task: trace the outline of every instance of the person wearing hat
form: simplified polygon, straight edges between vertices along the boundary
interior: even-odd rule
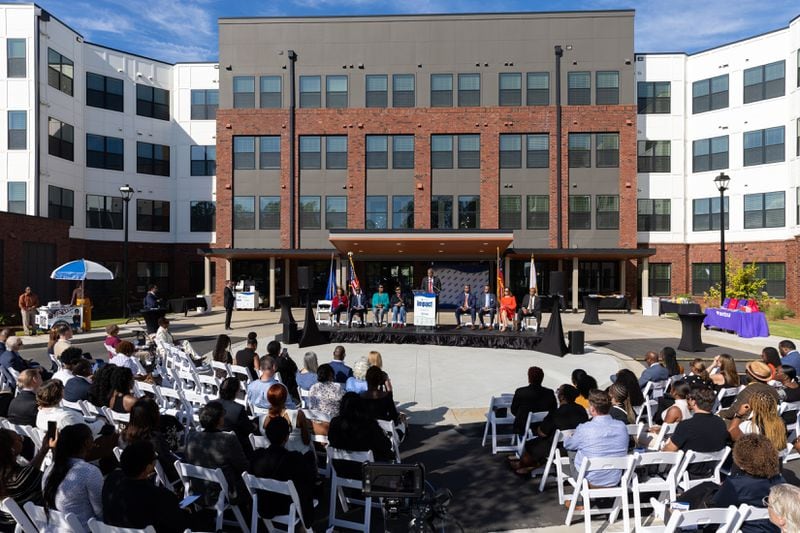
[[[747,363],[746,368],[746,372],[749,382],[736,397],[733,403],[730,407],[719,412],[719,416],[727,420],[732,420],[742,406],[749,403],[752,396],[759,392],[764,392],[774,398],[776,403],[780,401],[777,389],[767,384],[772,378],[772,372],[770,368],[765,362],[753,360]]]

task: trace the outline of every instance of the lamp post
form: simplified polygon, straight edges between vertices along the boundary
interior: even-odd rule
[[[720,282],[721,288],[721,297],[720,306],[726,298],[726,262],[725,239],[725,216],[726,212],[724,203],[725,193],[729,188],[730,177],[722,171],[714,180],[715,185],[720,194],[720,256],[721,278]]]
[[[123,296],[122,300],[123,306],[123,318],[127,318],[128,312],[127,304],[128,292],[128,244],[129,240],[128,219],[128,205],[135,190],[129,184],[125,184],[119,188],[124,203],[123,218],[124,239],[123,252]]]

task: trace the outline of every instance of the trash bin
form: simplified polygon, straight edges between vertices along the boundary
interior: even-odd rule
[[[574,331],[568,331],[569,348],[571,354],[584,354],[584,331],[580,330]]]

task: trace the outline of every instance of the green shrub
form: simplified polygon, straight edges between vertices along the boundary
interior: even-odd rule
[[[764,298],[761,309],[765,312],[767,319],[771,321],[779,320],[783,320],[786,318],[791,318],[795,316],[795,312],[786,305],[785,302],[772,298]]]

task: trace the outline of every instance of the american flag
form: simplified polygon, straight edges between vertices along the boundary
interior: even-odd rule
[[[353,291],[360,287],[360,284],[356,274],[353,261],[352,252],[349,253],[350,273],[350,286]]]

